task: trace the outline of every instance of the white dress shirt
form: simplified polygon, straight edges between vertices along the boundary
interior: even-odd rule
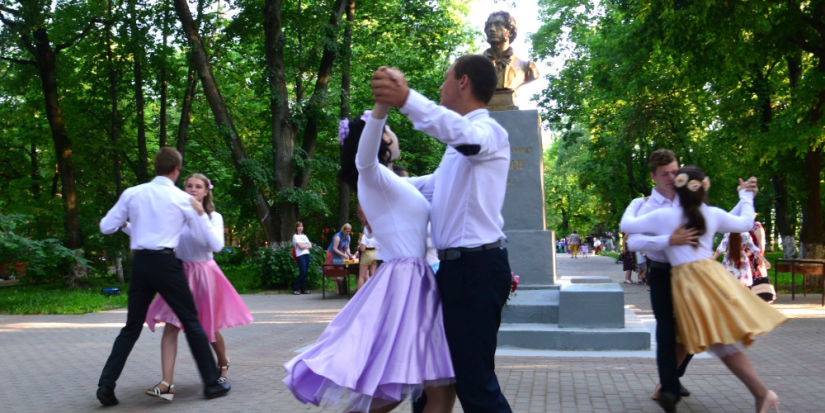
[[[654,261],[668,263],[667,257],[663,250],[669,245],[669,240],[670,234],[658,236],[652,236],[645,234],[636,234],[629,237],[627,243],[629,251],[645,251],[648,258]],[[643,198],[637,198],[642,200],[642,204],[639,208],[635,216],[639,217],[661,208],[665,208],[680,207],[679,197],[675,194],[673,201],[667,198],[653,188],[651,195],[645,202]]]
[[[754,222],[753,193],[743,189],[739,193],[740,200],[738,217],[721,209],[703,204],[700,208],[706,223],[706,232],[698,238],[698,247],[687,245],[664,246],[664,251],[667,262],[674,266],[712,257],[713,253],[713,238],[715,233],[736,232],[745,232],[751,228]],[[633,200],[626,210],[621,222],[621,230],[628,233],[637,234],[648,234],[656,236],[668,236],[673,233],[680,224],[686,223],[687,219],[684,215],[682,208],[661,208],[644,215],[638,213],[645,202],[643,198],[638,198]],[[653,250],[646,250],[649,257]]]
[[[175,186],[171,180],[159,175],[150,182],[126,189],[122,194],[115,205],[100,222],[100,229],[103,234],[112,234],[122,227],[128,220],[130,224],[129,232],[131,237],[130,246],[132,250],[156,250],[178,247],[181,235],[187,224],[196,236],[203,239],[207,238],[206,234],[212,231],[212,223],[206,213],[199,216],[190,203],[191,196]]]
[[[408,179],[431,202],[432,242],[437,250],[459,247],[475,247],[491,243],[506,238],[502,230],[504,222],[501,212],[504,202],[510,159],[510,146],[506,130],[490,117],[487,109],[478,109],[464,116],[434,103],[412,89],[401,111],[413,122],[415,128],[434,137],[448,146],[436,171],[431,175]],[[466,145],[478,146],[478,153],[469,156],[461,153],[456,149]]]

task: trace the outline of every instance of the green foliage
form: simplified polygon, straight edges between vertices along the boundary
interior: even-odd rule
[[[30,218],[22,215],[6,215],[0,214],[0,266],[4,266],[8,275],[19,277],[24,274],[24,278],[30,283],[39,283],[59,280],[63,276],[62,272],[76,263],[86,266],[88,261],[63,245],[59,240],[51,238],[41,239],[30,239],[15,232],[19,226],[26,225]],[[17,270],[22,267],[22,271]],[[21,262],[24,266],[20,266]]]
[[[293,282],[298,275],[297,263],[292,260],[292,242],[284,242],[276,246],[260,248],[257,252],[256,263],[259,267],[258,277],[256,287],[270,289],[277,288],[282,289],[291,288]],[[326,255],[326,250],[314,242],[310,252],[311,256],[307,282],[310,289],[319,288],[321,279],[322,268]]]

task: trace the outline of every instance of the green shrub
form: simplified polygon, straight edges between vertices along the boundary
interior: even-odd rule
[[[298,275],[298,265],[292,258],[292,242],[283,242],[278,245],[271,247],[261,247],[257,252],[257,263],[259,267],[257,287],[269,289],[282,289],[291,288],[293,282]],[[311,256],[308,277],[308,288],[313,289],[320,288],[320,282],[322,270],[322,266],[326,256],[326,250],[314,243],[310,252]]]
[[[58,239],[50,238],[36,240],[19,235],[14,231],[18,226],[26,224],[31,218],[24,215],[6,215],[0,214],[0,266],[5,266],[8,275],[20,276],[17,269],[19,263],[25,263],[25,269],[20,272],[25,272],[26,278],[29,283],[37,283],[61,280],[76,263],[88,267],[88,261],[78,254],[62,245]]]

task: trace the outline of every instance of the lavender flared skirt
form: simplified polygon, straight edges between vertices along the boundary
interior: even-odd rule
[[[454,382],[454,373],[443,325],[441,300],[434,274],[424,258],[401,258],[382,263],[377,271],[330,323],[313,346],[283,365],[289,374],[283,381],[299,401],[316,405],[337,405],[342,411],[368,411],[409,397],[418,398],[425,387],[446,385]]]
[[[209,341],[215,343],[215,332],[224,329],[248,324],[253,321],[253,317],[240,296],[228,280],[214,260],[203,262],[191,262],[183,261],[183,269],[193,296],[200,323]],[[156,323],[167,323],[183,329],[182,324],[174,312],[160,295],[157,295],[147,311],[146,322],[154,333]]]

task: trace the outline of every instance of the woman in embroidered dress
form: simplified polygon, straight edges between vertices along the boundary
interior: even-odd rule
[[[217,362],[221,375],[220,382],[226,382],[229,367],[224,340],[219,330],[249,324],[253,318],[246,305],[213,259],[213,252],[220,252],[224,246],[224,226],[222,216],[214,210],[211,181],[203,175],[195,173],[185,179],[185,191],[203,204],[202,210],[194,203],[197,212],[209,214],[213,230],[205,234],[195,234],[189,227],[185,227],[175,252],[177,258],[181,260],[196,306],[200,322],[217,356]],[[146,323],[153,332],[157,323],[165,323],[161,347],[162,381],[152,388],[147,390],[145,394],[171,401],[174,395],[173,375],[177,350],[177,338],[182,327],[181,322],[159,294],[151,304],[147,312]]]
[[[730,273],[736,277],[743,286],[748,287],[752,287],[754,276],[752,270],[752,265],[751,260],[762,260],[758,254],[760,250],[752,241],[750,235],[746,232],[743,233],[733,232],[731,233],[726,233],[716,250],[713,256],[714,260],[721,254],[725,254],[723,259],[722,264]]]
[[[372,278],[356,294],[327,327],[312,347],[284,365],[289,375],[283,381],[299,401],[316,405],[338,404],[343,410],[353,412],[388,412],[407,397],[417,398],[424,391],[427,396],[426,412],[450,413],[455,400],[454,373],[443,325],[441,302],[435,277],[425,258],[427,224],[429,219],[429,203],[417,190],[387,167],[398,156],[397,137],[383,125],[389,108],[385,105],[376,104],[374,110],[360,119],[344,120],[339,130],[342,149],[340,180],[356,190],[364,213],[381,248],[383,261]]]
[[[720,359],[746,386],[754,397],[757,413],[767,413],[771,405],[777,408],[778,396],[761,382],[748,359],[741,350],[741,346],[750,347],[756,336],[767,333],[786,321],[786,317],[739,284],[721,264],[711,258],[713,235],[718,232],[740,232],[749,230],[753,224],[753,192],[741,190],[738,216],[704,204],[710,182],[702,170],[694,166],[685,166],[678,172],[674,184],[682,207],[660,209],[636,218],[636,213],[645,198],[635,199],[626,210],[621,223],[622,232],[656,235],[672,234],[680,224],[697,230],[699,235],[698,246],[682,245],[668,247],[664,250],[672,267],[671,277],[674,311],[677,327],[677,341],[684,346],[687,353],[694,354],[707,350]],[[675,412],[675,400],[672,407]]]

